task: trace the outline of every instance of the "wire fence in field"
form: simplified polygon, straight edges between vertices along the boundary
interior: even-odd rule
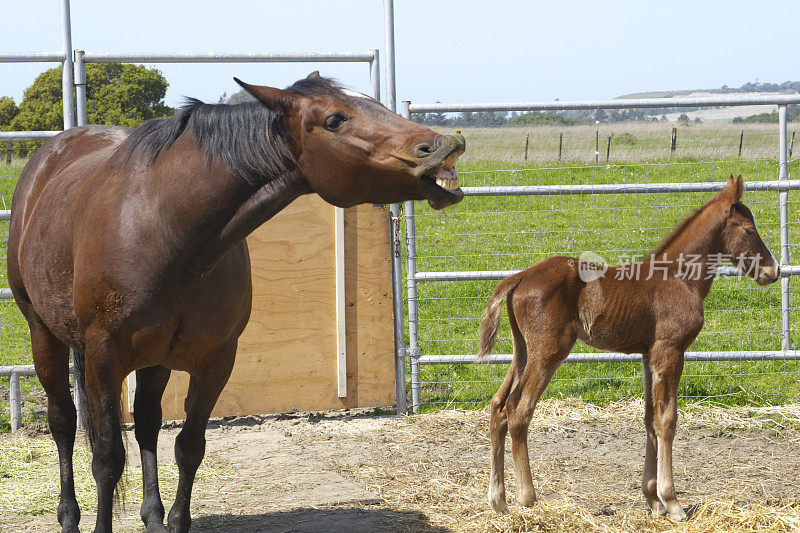
[[[416,213],[416,272],[522,270],[552,255],[576,256],[585,251],[597,252],[615,265],[646,255],[678,223],[714,193],[643,193],[528,196],[473,196],[447,209],[437,212],[418,202]],[[778,179],[778,161],[774,159],[735,160],[724,161],[582,165],[551,164],[531,169],[470,171],[461,174],[462,186],[676,183],[722,182],[730,175],[742,174],[747,182]],[[717,280],[706,302],[705,327],[688,351],[748,351],[781,350],[781,284],[760,287],[747,277],[724,277]],[[419,353],[429,362],[438,356],[474,355],[477,351],[479,324],[488,298],[497,281],[418,281],[417,286]],[[682,398],[701,397],[732,403],[773,403],[800,400],[800,362],[792,360],[778,361],[691,361],[686,364],[680,390]],[[420,390],[423,409],[445,406],[484,406],[500,385],[508,364],[422,364],[420,368]],[[556,375],[545,396],[577,396],[590,401],[609,401],[642,393],[641,368],[638,362],[613,362],[565,363]],[[755,215],[759,232],[776,258],[780,251],[779,193],[775,191],[747,191],[744,200]],[[796,190],[789,195],[789,258],[796,260],[800,251]],[[511,354],[512,350],[506,315],[494,353]],[[800,302],[796,281],[790,277],[790,314],[794,319]],[[796,322],[791,325],[791,349],[800,349],[800,332]],[[579,342],[573,353],[597,352]],[[790,176],[798,176],[798,159],[790,161]]]
[[[0,366],[21,365],[32,365],[29,330],[26,322],[15,302],[10,299],[0,299]],[[0,163],[0,210],[9,210],[14,189],[25,161],[14,157],[9,164],[3,159]],[[7,430],[10,426],[9,415],[9,406],[10,376],[1,376],[0,381],[0,431]],[[0,221],[0,288],[8,288],[7,265],[7,242],[9,226],[8,221]],[[38,387],[38,380],[34,377],[22,377],[20,381],[22,390],[21,413],[23,420],[28,420],[32,414],[27,392]]]

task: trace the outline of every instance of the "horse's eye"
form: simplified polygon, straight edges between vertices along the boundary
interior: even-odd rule
[[[746,227],[748,228],[744,228],[746,233],[749,235],[755,233],[755,228],[751,227]]]
[[[349,117],[342,113],[336,113],[327,117],[324,122],[324,127],[329,130],[333,131],[337,129],[348,120]]]

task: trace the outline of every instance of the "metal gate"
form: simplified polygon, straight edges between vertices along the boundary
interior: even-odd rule
[[[693,385],[697,379],[738,381],[745,392],[748,384],[770,375],[779,390],[764,399],[784,401],[800,394],[797,383],[799,350],[789,311],[799,304],[790,292],[790,278],[800,273],[800,267],[790,265],[790,256],[797,257],[797,243],[790,240],[790,228],[797,227],[797,215],[790,219],[789,191],[800,189],[800,180],[790,178],[790,166],[797,177],[797,160],[787,160],[786,105],[800,103],[800,95],[761,96],[484,104],[404,104],[403,114],[452,112],[575,110],[696,107],[771,104],[778,106],[778,141],[774,159],[600,165],[558,166],[513,170],[491,170],[462,173],[462,187],[467,197],[462,203],[438,213],[409,201],[404,208],[408,323],[408,369],[410,373],[411,411],[418,412],[421,406],[486,405],[506,371],[498,365],[474,365],[479,320],[495,282],[554,254],[577,255],[584,251],[599,252],[620,263],[646,253],[678,222],[712,193],[722,188],[728,175],[743,172],[747,181],[746,203],[758,214],[759,230],[776,255],[779,250],[782,273],[779,288],[757,288],[750,280],[738,279],[739,271],[729,266],[719,272],[728,278],[718,281],[707,304],[706,327],[686,356],[683,396],[714,396],[712,387]],[[550,388],[592,399],[610,400],[639,392],[641,377],[634,362],[642,356],[598,352],[583,346],[569,356]],[[502,339],[489,363],[510,363],[510,339]]]

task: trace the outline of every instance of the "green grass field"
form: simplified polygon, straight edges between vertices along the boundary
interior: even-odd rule
[[[692,193],[653,195],[591,195],[470,198],[444,211],[434,212],[423,202],[417,203],[417,266],[419,271],[502,270],[524,269],[553,254],[577,255],[584,250],[598,252],[614,265],[649,252],[670,229],[711,195]],[[558,128],[547,127],[463,130],[469,147],[459,166],[463,186],[723,181],[728,175],[742,173],[746,180],[772,180],[776,177],[777,127],[770,125],[746,125],[743,158],[736,157],[741,127],[694,125],[680,129],[678,155],[670,156],[668,131],[664,124],[622,123],[602,126],[601,136],[613,133],[618,142],[609,162],[594,163],[594,126],[561,127],[572,148],[565,150],[565,160],[557,161]],[[706,324],[691,351],[780,349],[780,287],[758,287],[750,279],[725,278],[716,281],[706,305]],[[711,398],[721,403],[758,405],[798,401],[798,362],[748,362],[687,362],[680,390],[684,398]],[[475,354],[478,326],[487,299],[496,282],[477,281],[471,282],[421,282],[418,289],[420,346],[422,355]],[[504,376],[507,365],[422,365],[422,396],[425,410],[445,406],[474,407],[486,405]],[[547,396],[573,396],[600,403],[641,394],[641,375],[638,363],[608,363],[572,363],[563,365],[547,392]],[[27,325],[14,303],[0,301],[0,365],[31,363]],[[756,215],[759,231],[774,254],[779,255],[778,193],[748,192],[744,199]],[[24,161],[15,160],[11,165],[0,164],[0,200],[6,210]],[[797,192],[790,193],[790,257],[797,263],[800,246],[792,237],[798,230]],[[8,427],[7,377],[0,382],[0,431]],[[495,353],[512,353],[505,318]],[[531,132],[529,162],[521,161],[525,132]],[[800,295],[793,289],[791,297],[792,319],[800,305]],[[7,286],[4,252],[0,261],[0,286]],[[36,379],[23,379],[23,393],[38,386]],[[792,348],[800,349],[800,330],[792,330]],[[1,223],[0,243],[6,243],[8,223]],[[791,160],[790,176],[798,176],[798,159]],[[575,352],[594,351],[578,343]],[[31,417],[30,408],[23,408],[25,418]]]

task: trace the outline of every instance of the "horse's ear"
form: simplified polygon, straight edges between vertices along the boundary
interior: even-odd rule
[[[724,198],[732,203],[736,203],[740,201],[744,190],[744,184],[741,173],[736,179],[732,173],[728,178],[726,186],[720,194]]]
[[[311,80],[321,78],[320,73],[317,69],[316,71],[311,72],[307,77],[306,79]]]
[[[744,183],[743,178],[741,172],[736,179],[735,194],[736,201],[740,201],[744,191]]]
[[[272,87],[252,85],[246,83],[234,77],[234,81],[242,87],[246,91],[271,110],[278,112],[283,112],[287,110],[291,107],[293,100],[292,95],[286,91]]]

